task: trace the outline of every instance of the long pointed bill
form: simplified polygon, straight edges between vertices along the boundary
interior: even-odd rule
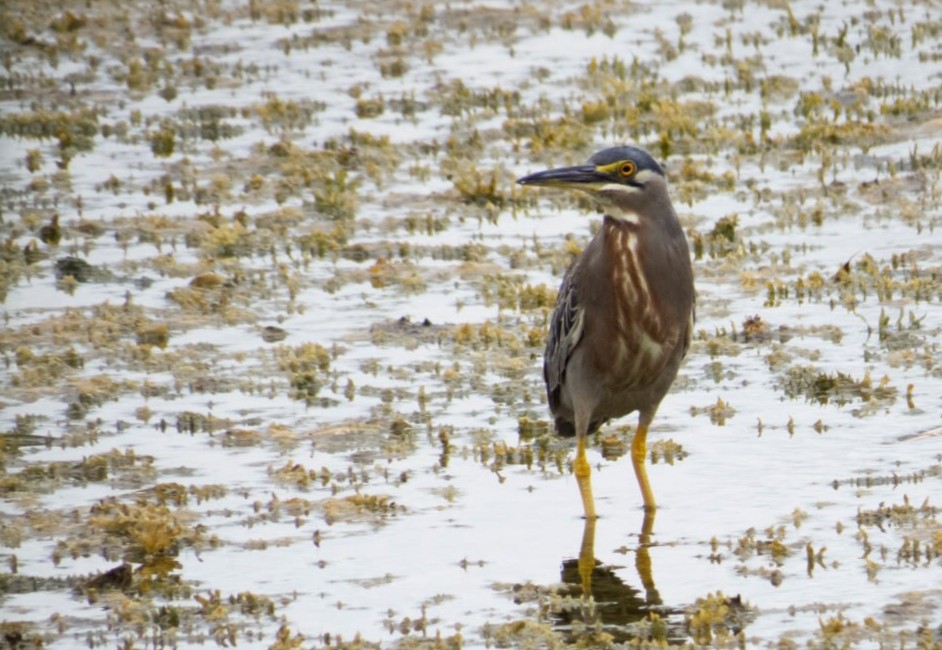
[[[520,178],[516,182],[522,185],[529,185],[564,188],[587,189],[595,185],[610,182],[605,176],[598,172],[594,165],[580,165],[569,167],[557,168],[539,172]]]

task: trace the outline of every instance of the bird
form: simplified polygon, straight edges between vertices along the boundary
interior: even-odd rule
[[[689,348],[694,327],[696,294],[689,246],[670,198],[665,170],[645,149],[629,145],[607,148],[592,155],[586,164],[545,170],[516,179],[519,185],[584,191],[596,200],[604,216],[601,226],[564,275],[550,319],[543,364],[548,404],[558,435],[577,437],[577,449],[573,467],[587,520],[597,517],[591,487],[591,468],[586,457],[586,438],[607,422],[637,411],[638,423],[631,445],[632,465],[641,491],[645,513],[654,513],[657,505],[645,466],[648,430],[658,408],[676,378],[681,363]]]

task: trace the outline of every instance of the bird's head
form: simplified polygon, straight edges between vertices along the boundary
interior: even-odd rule
[[[552,169],[528,175],[517,180],[518,184],[580,190],[588,193],[597,199],[610,216],[636,222],[648,211],[647,206],[667,199],[665,174],[660,165],[645,150],[631,146],[620,146],[603,150],[593,155],[586,164]]]

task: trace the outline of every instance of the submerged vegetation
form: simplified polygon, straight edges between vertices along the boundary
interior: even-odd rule
[[[681,9],[623,2],[208,2],[114,5],[12,1],[0,9],[0,301],[3,305],[0,393],[0,605],[0,646],[193,647],[209,644],[276,648],[647,647],[941,647],[938,618],[942,541],[937,500],[941,458],[925,450],[938,435],[942,284],[942,147],[937,132],[942,99],[937,76],[942,29],[929,4],[711,1]],[[540,550],[572,513],[546,496],[571,479],[571,448],[547,420],[539,365],[558,280],[599,224],[586,197],[536,193],[513,182],[527,170],[581,162],[602,145],[625,141],[641,144],[663,161],[696,266],[699,318],[684,369],[651,434],[652,475],[687,492],[666,513],[704,527],[630,530],[620,513],[635,505],[621,480],[598,527],[621,531],[595,547],[587,525],[577,560],[566,558],[555,579],[503,578]],[[629,463],[633,420],[606,424],[590,442],[602,482]],[[658,560],[691,570],[683,589],[657,588]]]

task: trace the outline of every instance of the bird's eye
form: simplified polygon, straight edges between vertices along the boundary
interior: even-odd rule
[[[622,162],[619,168],[619,172],[621,176],[625,177],[629,177],[635,174],[636,170],[636,164],[630,161]]]

